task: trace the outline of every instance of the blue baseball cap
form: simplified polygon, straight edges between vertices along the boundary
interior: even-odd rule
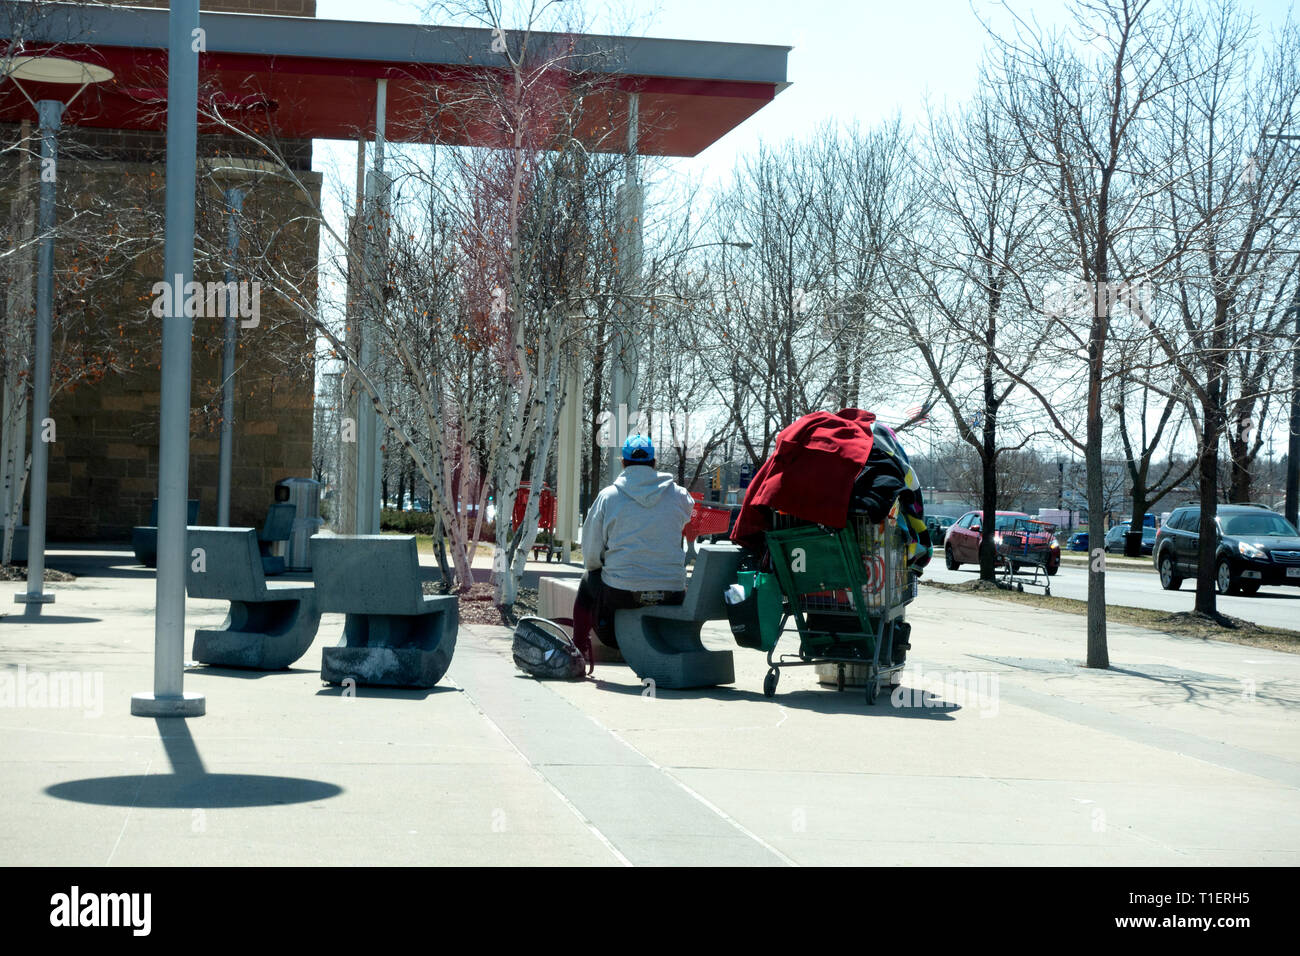
[[[654,460],[656,456],[653,444],[649,437],[635,434],[628,437],[622,447],[622,459],[627,462],[640,461],[649,461]]]

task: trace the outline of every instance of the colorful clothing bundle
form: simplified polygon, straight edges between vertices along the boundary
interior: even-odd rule
[[[898,506],[897,523],[906,536],[909,567],[919,576],[932,557],[933,550],[928,526],[925,522],[922,493],[918,478],[893,430],[879,422],[872,424],[873,444],[867,463],[855,480],[849,506],[850,513],[865,514],[872,521],[885,520],[897,501]]]
[[[755,551],[763,547],[763,533],[772,527],[772,511],[778,511],[833,528],[845,528],[850,513],[867,514],[872,521],[884,520],[898,501],[898,524],[908,539],[908,566],[918,576],[931,557],[929,534],[925,524],[921,488],[908,458],[891,429],[875,421],[875,414],[858,409],[843,409],[837,413],[814,412],[800,418],[779,433],[774,451],[752,479],[732,533],[732,540]]]

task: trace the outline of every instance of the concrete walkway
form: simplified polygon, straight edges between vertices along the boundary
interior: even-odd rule
[[[359,690],[354,698],[319,682],[320,649],[340,638],[342,617],[326,615],[315,646],[290,672],[262,674],[191,667],[185,687],[207,695],[208,716],[184,722],[129,717],[129,696],[152,684],[153,574],[132,567],[130,555],[82,558],[100,573],[63,586],[45,621],[0,616],[0,848],[9,864],[788,864],[1296,865],[1300,858],[1300,656],[1113,627],[1110,672],[1083,670],[1083,618],[924,588],[911,610],[913,650],[900,692],[867,708],[860,691],[820,688],[810,667],[786,670],[773,700],[762,697],[763,655],[736,647],[735,687],[652,693],[625,666],[601,665],[593,682],[542,685],[514,671],[506,628],[463,627],[447,684],[430,692]],[[219,625],[224,605],[191,599],[188,627]],[[77,701],[48,677],[64,670],[84,676]],[[708,626],[708,644],[735,648],[724,625]]]

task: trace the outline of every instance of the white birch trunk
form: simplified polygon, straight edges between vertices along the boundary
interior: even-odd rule
[[[21,521],[22,505],[30,460],[26,450],[26,438],[28,407],[26,383],[20,380],[21,368],[28,364],[31,350],[33,278],[31,241],[34,235],[34,223],[28,213],[27,200],[30,189],[30,162],[25,158],[19,161],[20,175],[18,189],[11,203],[10,223],[18,223],[19,234],[16,238],[19,248],[12,260],[13,277],[7,298],[4,325],[0,329],[4,351],[4,367],[0,382],[0,488],[0,518],[3,522],[3,539],[0,543],[0,564],[12,563],[14,532]],[[30,134],[30,123],[25,119],[21,125],[21,137],[25,141]]]

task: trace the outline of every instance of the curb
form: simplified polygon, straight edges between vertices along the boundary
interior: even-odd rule
[[[1132,559],[1107,554],[1106,558],[1107,568],[1111,570],[1121,570],[1157,573],[1150,559]],[[1061,565],[1084,568],[1088,566],[1089,558],[1081,553],[1077,556],[1062,553]]]

